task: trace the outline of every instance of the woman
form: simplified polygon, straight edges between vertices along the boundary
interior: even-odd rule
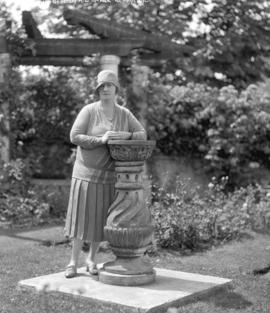
[[[65,230],[66,236],[73,239],[71,258],[64,275],[68,278],[76,276],[79,253],[81,249],[83,241],[90,241],[90,250],[86,262],[86,269],[89,273],[94,275],[98,273],[95,261],[95,256],[100,242],[104,240],[103,229],[106,223],[107,213],[108,209],[114,198],[114,186],[115,182],[114,163],[110,156],[107,144],[108,140],[131,139],[146,139],[146,134],[143,127],[128,109],[120,106],[116,103],[116,99],[119,88],[118,78],[113,71],[106,70],[99,72],[97,80],[96,92],[101,100],[85,106],[79,113],[72,127],[70,135],[71,142],[79,147],[77,149],[76,159],[73,170],[69,202],[66,220]]]

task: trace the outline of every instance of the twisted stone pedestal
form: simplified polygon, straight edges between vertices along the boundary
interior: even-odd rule
[[[151,241],[153,229],[150,212],[146,206],[143,191],[143,185],[142,176],[144,161],[150,156],[155,144],[153,141],[130,141],[110,141],[109,145],[112,157],[117,160],[115,164],[117,176],[116,189],[116,196],[115,200],[110,207],[106,226],[104,230],[106,239],[108,240],[114,253],[117,257],[115,261],[106,263],[103,268],[99,273],[99,280],[105,283],[119,285],[140,285],[153,282],[155,278],[155,272],[151,264],[142,259],[144,253]]]

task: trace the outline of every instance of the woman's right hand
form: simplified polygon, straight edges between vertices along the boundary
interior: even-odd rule
[[[106,144],[109,139],[109,138],[111,131],[106,131],[106,132],[101,138],[102,143],[105,144]]]

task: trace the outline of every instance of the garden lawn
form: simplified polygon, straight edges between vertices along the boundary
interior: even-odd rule
[[[270,313],[270,276],[254,275],[253,270],[270,266],[270,235],[251,233],[240,241],[232,242],[205,252],[196,253],[188,256],[184,256],[177,252],[159,250],[157,255],[150,258],[154,266],[233,279],[232,289],[224,291],[200,301],[190,303],[178,308],[178,312],[198,313],[202,312],[211,313],[225,312],[236,313]],[[16,313],[71,312],[85,313],[100,312],[115,312],[115,310],[105,309],[88,304],[87,300],[77,299],[62,295],[41,294],[21,290],[17,285],[20,280],[56,272],[62,271],[69,258],[70,248],[69,244],[53,245],[44,245],[44,241],[54,240],[59,241],[63,240],[62,227],[50,227],[28,230],[0,230],[0,313]],[[105,261],[111,258],[111,253],[104,251],[98,254],[98,261]],[[83,255],[80,261],[83,266]]]

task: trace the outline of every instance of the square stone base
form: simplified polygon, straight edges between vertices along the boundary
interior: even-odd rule
[[[91,303],[100,304],[106,313],[106,306],[116,308],[115,312],[123,310],[127,310],[127,312],[166,312],[167,308],[172,307],[178,307],[188,302],[210,294],[225,286],[229,285],[231,280],[222,278],[171,270],[156,268],[156,281],[148,285],[134,287],[109,285],[99,282],[97,276],[92,277],[87,274],[84,267],[79,269],[77,277],[70,279],[66,279],[63,272],[42,276],[20,281],[18,285],[24,288],[29,288],[34,290],[63,293],[70,295],[87,298]]]

